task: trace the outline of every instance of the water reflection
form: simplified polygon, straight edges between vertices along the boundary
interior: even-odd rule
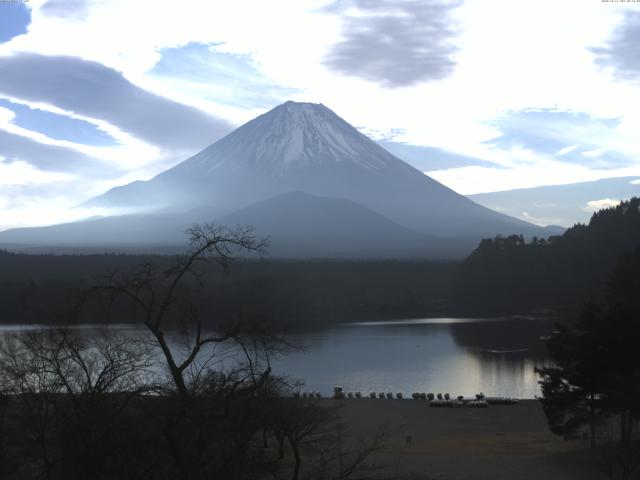
[[[410,393],[415,391],[434,392],[469,395],[482,391],[487,394],[515,396],[521,398],[531,398],[540,393],[534,368],[546,364],[546,351],[544,342],[540,338],[546,336],[553,328],[552,322],[528,319],[418,319],[398,322],[367,322],[351,324],[312,334],[297,335],[294,340],[306,346],[306,352],[295,353],[276,362],[275,369],[294,378],[305,379],[307,389],[329,392],[334,385],[340,384],[347,390],[367,393],[371,391],[386,391]]]
[[[348,324],[317,332],[292,335],[291,340],[294,344],[304,345],[305,349],[273,361],[273,371],[278,374],[306,381],[305,389],[329,393],[335,385],[341,385],[348,391],[360,391],[367,395],[370,391],[402,392],[406,395],[415,392],[447,392],[453,395],[471,395],[481,391],[489,395],[504,395],[531,399],[540,392],[534,368],[547,364],[545,343],[541,338],[547,337],[553,329],[553,322],[541,320],[508,318],[487,320],[451,318],[406,320],[390,322],[368,322]],[[109,328],[130,335],[145,335],[146,331],[140,326],[113,325]],[[0,326],[0,334],[35,328],[43,327]],[[80,328],[96,328],[94,325]]]

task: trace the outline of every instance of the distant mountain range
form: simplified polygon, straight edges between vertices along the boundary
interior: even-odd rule
[[[469,198],[484,206],[512,216],[538,223],[547,224],[554,224],[569,227],[577,223],[588,223],[591,216],[595,211],[612,206],[619,201],[640,196],[640,177],[619,177],[595,181],[553,186],[547,186],[524,189],[470,195]]]
[[[192,223],[205,221],[232,226],[238,224],[253,224],[258,234],[272,237],[271,255],[325,257],[329,256],[424,257],[459,256],[470,252],[480,238],[499,234],[548,235],[548,230],[484,207],[442,185],[388,152],[321,104],[287,102],[250,121],[189,159],[147,181],[139,181],[113,189],[83,204],[138,212],[133,215],[109,217],[55,226],[12,230],[0,233],[0,243],[28,246],[105,247],[184,245],[183,230]]]

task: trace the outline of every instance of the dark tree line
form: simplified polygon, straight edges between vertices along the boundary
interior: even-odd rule
[[[215,264],[203,268],[202,275],[212,287],[201,308],[208,308],[212,316],[230,316],[259,317],[290,328],[316,328],[342,321],[401,318],[451,314],[450,295],[458,264],[453,262],[405,261],[274,260],[267,257],[263,260],[236,259],[231,276],[221,276]],[[110,255],[26,255],[0,252],[0,323],[54,323],[64,316],[78,302],[81,292],[102,280],[108,271],[116,270],[124,274],[136,274],[140,264],[150,263],[160,268],[170,268],[181,257],[171,256]],[[130,321],[128,310],[118,313],[120,323]],[[98,317],[85,314],[83,322],[96,322]]]
[[[579,311],[585,301],[604,301],[603,292],[609,276],[619,259],[640,245],[640,199],[633,198],[615,207],[595,212],[588,225],[579,224],[567,230],[563,235],[542,239],[534,238],[529,241],[518,235],[483,240],[478,247],[464,262],[457,276],[453,301],[457,308],[472,314],[508,314],[550,310],[569,315]]]

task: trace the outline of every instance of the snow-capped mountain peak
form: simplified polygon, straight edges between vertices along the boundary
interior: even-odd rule
[[[92,200],[87,204],[114,207],[138,208],[142,211],[169,212],[205,211],[210,218],[227,214],[274,197],[293,192],[352,201],[410,230],[424,234],[440,236],[484,236],[539,231],[534,226],[487,209],[454,192],[391,154],[322,104],[287,102],[248,122],[194,156],[148,181],[135,183],[114,189]],[[326,215],[326,210],[317,210],[312,217]]]
[[[244,167],[273,176],[280,176],[292,170],[297,170],[329,164],[348,162],[363,168],[377,170],[398,160],[322,104],[304,103],[289,101],[243,125],[193,158],[176,167],[181,173],[202,174],[212,173],[221,167]]]

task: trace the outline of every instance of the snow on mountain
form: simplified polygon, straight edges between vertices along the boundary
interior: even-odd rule
[[[226,165],[243,166],[269,176],[282,176],[292,170],[299,170],[328,163],[351,162],[363,168],[377,170],[395,159],[381,151],[367,138],[325,106],[321,104],[287,102],[247,123],[175,169],[177,171],[207,175]]]
[[[0,232],[0,243],[78,245],[175,245],[181,241],[184,228],[194,222],[215,221],[222,224],[248,223],[257,225],[261,236],[274,235],[279,256],[307,254],[313,256],[351,255],[424,256],[441,257],[468,254],[481,237],[514,234],[545,236],[545,229],[483,207],[437,182],[390,153],[321,104],[287,102],[252,120],[192,157],[146,182],[138,181],[112,190],[86,204],[117,208],[138,214],[57,226]]]
[[[298,191],[319,196],[349,199],[407,228],[429,235],[464,235],[481,236],[512,233],[541,234],[538,228],[523,221],[489,210],[456,193],[394,156],[321,104],[287,102],[241,126],[225,137],[189,159],[145,182],[137,182],[114,189],[87,203],[101,206],[179,211],[206,206],[219,216],[283,193]]]

